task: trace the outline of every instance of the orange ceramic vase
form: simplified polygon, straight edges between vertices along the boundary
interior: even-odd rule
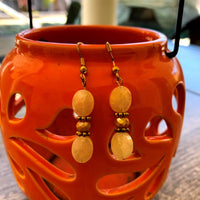
[[[166,178],[172,157],[175,155],[180,136],[183,121],[185,98],[185,88],[183,74],[179,63],[176,58],[171,59],[166,56],[167,46],[167,38],[159,32],[138,28],[103,26],[58,26],[24,31],[16,35],[16,44],[12,51],[7,55],[2,64],[0,77],[1,127],[4,142],[10,163],[17,182],[20,187],[30,200],[147,200],[152,198],[160,189]],[[110,144],[115,128],[115,116],[109,104],[109,97],[111,92],[116,85],[115,78],[112,73],[112,61],[105,47],[107,41],[111,44],[116,64],[120,69],[120,73],[124,81],[123,85],[131,90],[132,98],[132,103],[129,110],[130,134],[134,143],[134,150],[129,158],[122,160],[117,160],[110,149]],[[87,80],[87,88],[92,94],[94,98],[94,109],[91,116],[91,139],[94,147],[91,159],[85,163],[77,163],[72,156],[71,150],[72,144],[76,136],[76,120],[72,108],[72,99],[74,94],[82,88],[80,77],[80,58],[76,48],[77,41],[84,43],[80,48],[88,69]]]

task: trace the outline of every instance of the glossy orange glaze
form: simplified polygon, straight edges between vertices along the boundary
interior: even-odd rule
[[[183,120],[185,99],[185,88],[183,74],[179,63],[176,58],[170,59],[165,55],[167,44],[167,39],[163,34],[150,30],[138,28],[103,26],[60,26],[29,30],[19,33],[16,37],[16,46],[6,57],[2,63],[0,79],[1,117],[1,128],[6,150],[16,179],[20,187],[31,200],[113,200],[142,200],[152,199],[165,181],[172,158],[175,154],[179,140]],[[120,74],[123,78],[124,86],[128,87],[132,94],[132,104],[129,110],[130,134],[134,142],[134,151],[131,157],[122,161],[116,160],[110,150],[110,141],[114,133],[115,123],[115,116],[109,105],[109,97],[111,92],[116,85],[115,78],[111,72],[112,62],[104,45],[107,41],[111,44],[116,64],[120,69]],[[76,136],[76,121],[72,109],[72,98],[76,91],[82,89],[80,77],[80,59],[76,47],[76,42],[84,42],[80,47],[81,53],[85,60],[88,69],[87,82],[87,88],[93,95],[95,101],[90,130],[94,148],[93,156],[87,163],[81,164],[76,162],[73,158],[71,152],[72,143]],[[15,115],[25,103],[26,107],[26,114],[22,118]],[[166,125],[164,132],[158,130],[161,121],[165,121]],[[174,98],[177,105],[173,107],[172,100]]]

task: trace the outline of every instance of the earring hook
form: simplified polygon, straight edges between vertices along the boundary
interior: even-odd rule
[[[78,42],[76,45],[77,51],[80,57],[80,61],[81,65],[80,72],[81,73],[80,76],[83,87],[86,88],[86,84],[87,80],[86,82],[87,67],[86,67],[84,58],[83,58],[81,53],[80,50],[80,45],[84,44],[82,42]]]
[[[106,48],[111,57],[113,65],[112,72],[115,74],[116,78],[116,82],[118,85],[119,87],[122,83],[123,85],[123,80],[121,76],[119,74],[119,67],[116,66],[112,52],[112,50],[111,46],[109,42],[106,42]]]
[[[80,57],[81,59],[82,57],[79,46],[83,44],[82,42],[78,42],[76,45],[78,53]]]

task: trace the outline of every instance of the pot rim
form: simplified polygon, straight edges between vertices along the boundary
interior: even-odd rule
[[[17,47],[28,46],[28,47],[32,46],[43,47],[54,47],[52,48],[63,47],[74,48],[77,42],[83,42],[85,50],[86,49],[92,49],[94,50],[96,48],[101,49],[105,49],[105,43],[84,43],[83,41],[71,42],[60,42],[51,41],[49,42],[44,41],[40,41],[37,39],[31,39],[31,37],[35,37],[38,33],[47,32],[45,33],[50,33],[50,31],[59,31],[66,30],[64,31],[70,30],[70,31],[74,29],[75,30],[79,29],[79,31],[80,31],[88,29],[92,30],[110,31],[115,32],[113,31],[118,31],[131,33],[142,34],[145,36],[146,41],[132,42],[124,42],[116,43],[118,42],[110,43],[116,49],[120,49],[125,47],[141,47],[141,46],[145,47],[155,45],[162,46],[160,47],[166,46],[167,42],[167,37],[162,33],[151,29],[135,27],[118,26],[102,25],[63,25],[61,26],[56,26],[44,27],[35,29],[31,29],[25,30],[17,34],[15,43]]]

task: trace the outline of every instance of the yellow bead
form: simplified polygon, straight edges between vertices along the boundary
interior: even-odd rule
[[[83,133],[79,131],[76,131],[76,134],[79,136]]]
[[[89,131],[89,130],[91,126],[92,125],[88,122],[86,122],[78,121],[76,125],[77,130],[81,132],[85,131]]]
[[[93,145],[92,141],[89,136],[84,137],[82,136],[77,136],[72,145],[72,155],[76,162],[77,161],[79,163],[85,163],[91,159],[93,152]]]
[[[124,127],[128,127],[130,123],[129,124],[129,119],[127,118],[117,118],[116,121],[116,126],[121,128]]]
[[[121,86],[114,88],[111,93],[110,96],[110,100],[109,100],[111,108],[112,108],[112,110],[119,113],[120,112],[127,112],[131,105],[132,100],[132,96],[130,91],[127,87]]]
[[[86,74],[87,72],[87,67],[85,66],[81,66],[80,71],[81,73]]]
[[[79,116],[86,116],[90,115],[94,107],[94,100],[93,95],[87,90],[83,89],[78,91],[74,94],[72,101],[72,107],[75,113]]]
[[[133,141],[131,137],[128,133],[118,132],[119,133],[115,133],[111,140],[111,148],[112,152],[116,159],[121,160],[123,160],[131,156],[131,155],[133,151]]]
[[[115,66],[112,68],[113,73],[118,73],[119,71],[119,67]]]

